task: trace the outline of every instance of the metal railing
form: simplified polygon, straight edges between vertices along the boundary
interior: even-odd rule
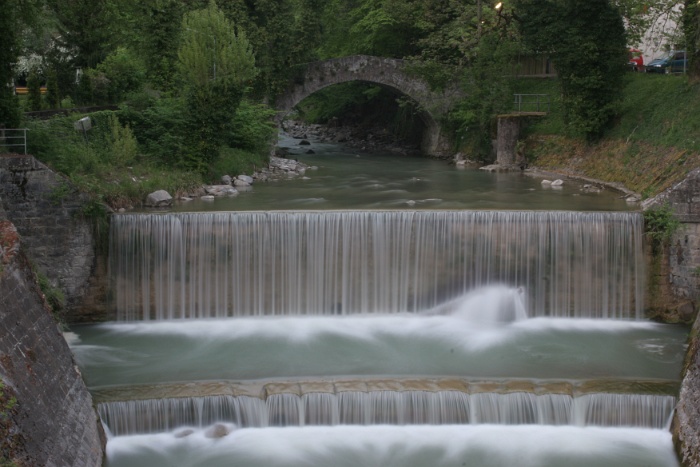
[[[13,128],[0,128],[0,153],[5,153],[10,152],[19,153],[19,149],[11,149],[14,148],[21,148],[22,154],[27,154],[27,128],[11,129]]]
[[[520,113],[533,112],[542,112],[546,113],[550,111],[550,100],[548,94],[514,94],[514,101],[515,111]]]

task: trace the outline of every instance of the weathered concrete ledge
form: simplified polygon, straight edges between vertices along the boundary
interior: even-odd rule
[[[216,396],[245,396],[266,399],[271,395],[284,394],[302,395],[316,393],[338,394],[345,392],[362,392],[366,393],[388,391],[402,392],[411,391],[439,392],[450,391],[472,394],[487,393],[508,394],[512,393],[553,394],[569,395],[573,397],[596,393],[666,395],[677,396],[680,382],[655,380],[647,381],[613,380],[587,380],[575,381],[510,379],[506,380],[479,380],[462,378],[396,379],[378,379],[338,379],[303,381],[215,381],[124,386],[97,389],[92,391],[96,403],[138,400],[148,400]]]

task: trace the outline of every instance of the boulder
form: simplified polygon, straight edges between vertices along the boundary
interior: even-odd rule
[[[235,187],[249,187],[250,185],[250,183],[249,182],[236,178],[233,182]]]
[[[235,178],[238,180],[243,181],[249,184],[253,184],[254,180],[253,177],[246,175],[239,175]]]
[[[559,186],[563,186],[564,182],[562,181],[564,180],[558,179],[554,181],[550,184],[554,187]]]
[[[238,191],[233,187],[229,185],[211,185],[203,187],[208,195],[219,196],[234,196],[238,194]]]
[[[232,183],[232,177],[228,175],[225,175],[221,177],[221,180],[222,184],[227,185],[231,185]]]
[[[144,204],[148,207],[166,207],[172,205],[173,199],[171,195],[167,191],[163,190],[159,190],[151,193],[147,196]]]

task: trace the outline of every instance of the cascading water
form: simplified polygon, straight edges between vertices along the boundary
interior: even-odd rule
[[[237,212],[116,216],[112,224],[109,258],[119,320],[198,318],[237,316],[390,313],[431,309],[470,291],[497,283],[521,288],[527,296],[527,315],[542,316],[616,318],[640,318],[641,312],[643,277],[641,250],[642,219],[638,213],[517,212],[484,211],[389,212]]]
[[[327,212],[231,212],[114,215],[110,235],[110,273],[118,322],[82,329],[73,347],[109,434],[109,467],[140,465],[351,466],[360,465],[434,467],[529,465],[536,466],[675,466],[669,432],[663,431],[674,406],[685,331],[643,321],[642,217],[637,213],[494,211],[335,211]]]

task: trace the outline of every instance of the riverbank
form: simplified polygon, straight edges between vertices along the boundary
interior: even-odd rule
[[[583,180],[592,180],[631,195],[637,194],[641,200],[653,197],[682,181],[689,173],[700,166],[700,153],[684,149],[655,145],[648,143],[609,139],[593,144],[557,135],[542,135],[536,134],[528,137],[525,142],[526,154],[532,167],[540,171],[554,173]]]

